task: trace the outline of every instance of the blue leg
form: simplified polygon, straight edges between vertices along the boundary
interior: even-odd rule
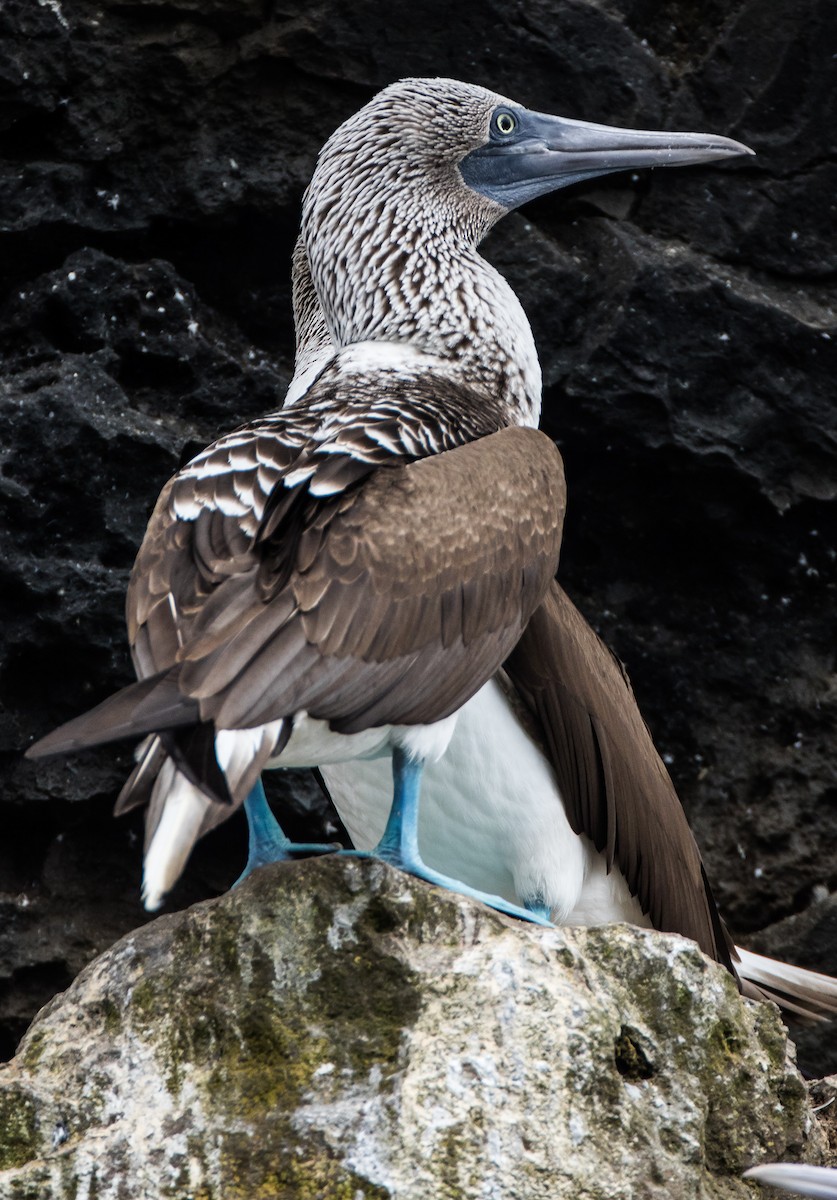
[[[350,856],[378,858],[432,883],[478,900],[497,910],[537,924],[552,926],[547,914],[515,905],[498,896],[477,891],[457,880],[435,871],[425,865],[420,856],[417,836],[420,787],[423,763],[410,759],[402,749],[396,748],[393,753],[394,798],[386,828],[377,846],[371,851],[341,851]]]
[[[261,780],[259,780],[244,801],[244,807],[248,822],[249,834],[249,848],[247,865],[233,887],[241,882],[257,868],[268,863],[290,859],[299,854],[309,854],[333,852],[339,848],[339,844],[321,844],[293,843],[287,838],[269,807]]]

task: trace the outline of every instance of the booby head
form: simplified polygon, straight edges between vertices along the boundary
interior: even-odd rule
[[[706,134],[625,130],[537,113],[485,88],[447,79],[405,79],[386,88],[336,130],[322,149],[303,205],[302,234],[314,284],[335,348],[368,341],[400,342],[455,365],[459,378],[469,386],[504,393],[524,424],[535,419],[540,399],[540,375],[529,325],[509,286],[475,252],[480,240],[504,214],[533,198],[584,179],[640,167],[683,165],[751,153],[745,146],[728,138]]]
[[[386,200],[394,183],[399,194],[413,193],[405,208],[426,208],[422,215],[444,221],[477,242],[502,215],[537,197],[578,182],[619,171],[661,166],[682,166],[754,153],[741,143],[720,135],[624,129],[539,113],[484,88],[449,79],[404,79],[387,87],[339,128],[322,149],[309,192],[314,195],[328,180],[330,189],[348,187],[374,209]]]

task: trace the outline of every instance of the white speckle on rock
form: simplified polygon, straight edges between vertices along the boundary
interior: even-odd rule
[[[573,1113],[570,1117],[568,1124],[568,1129],[571,1141],[574,1147],[580,1145],[588,1135],[588,1127],[586,1122],[582,1116],[578,1113]]]
[[[346,945],[356,944],[358,939],[354,928],[357,916],[357,905],[352,903],[336,906],[333,912],[331,922],[326,931],[326,937],[329,947],[333,950],[337,950]]]
[[[38,0],[41,7],[50,9],[56,17],[58,21],[65,29],[69,29],[69,24],[63,13],[59,0]],[[28,72],[24,74],[24,79],[28,79]]]

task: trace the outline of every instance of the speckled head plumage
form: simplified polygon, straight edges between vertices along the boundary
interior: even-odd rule
[[[303,206],[302,234],[314,284],[331,337],[338,349],[362,341],[402,342],[436,357],[441,372],[491,394],[507,393],[510,408],[525,410],[521,423],[536,424],[540,401],[540,370],[528,321],[510,287],[476,252],[477,244],[506,209],[467,186],[459,168],[464,158],[487,139],[492,112],[505,99],[489,90],[446,79],[406,79],[389,86],[339,128],[322,149]]]
[[[447,79],[405,79],[386,88],[336,130],[321,151],[303,206],[302,233],[314,286],[336,349],[358,342],[387,341],[408,344],[437,359],[438,369],[475,389],[503,396],[511,421],[536,421],[540,400],[540,371],[529,324],[510,286],[477,254],[476,245],[504,214],[528,200],[582,179],[641,166],[689,164],[749,152],[741,144],[713,135],[615,129],[533,112],[485,88]]]
[[[503,213],[503,207],[481,196],[466,185],[459,166],[468,154],[488,139],[491,116],[498,105],[512,103],[490,90],[448,79],[407,79],[388,86],[338,128],[320,152],[306,202],[306,211],[323,218],[326,209],[350,195],[357,208],[379,211],[382,203],[408,223],[421,207],[421,217],[447,226],[471,241],[477,242]]]

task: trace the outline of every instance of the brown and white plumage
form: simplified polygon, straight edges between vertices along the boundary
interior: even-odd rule
[[[548,589],[547,562],[557,554],[559,504],[528,493],[511,505],[511,481],[527,462],[555,487],[561,468],[543,439],[508,428],[537,423],[541,375],[529,324],[507,282],[477,254],[477,242],[510,206],[567,182],[632,166],[699,161],[748,152],[736,142],[704,135],[617,131],[531,113],[490,92],[448,80],[408,80],[387,89],[337,131],[323,150],[305,201],[296,265],[309,268],[313,291],[299,273],[294,294],[298,326],[298,369],[287,410],[223,438],[186,468],[162,496],[138,559],[127,608],[140,684],[109,707],[121,730],[152,734],[120,804],[151,797],[146,897],[155,904],[175,877],[194,838],[225,815],[224,794],[240,799],[265,763],[362,759],[360,773],[393,735],[369,730],[452,721],[438,737],[441,746],[479,702],[509,710],[490,678]],[[685,820],[619,670],[558,588],[553,590],[507,665],[518,684],[513,694],[539,732],[523,741],[527,765],[516,785],[538,776],[538,797],[505,838],[490,803],[481,833],[519,856],[509,869],[518,894],[570,916],[592,872],[616,885],[660,927],[688,932],[712,955],[728,962],[726,945]],[[102,717],[92,714],[40,749],[91,740]],[[381,547],[402,549],[382,566],[379,549],[362,551],[375,528]],[[492,453],[528,437],[521,461]],[[421,570],[404,570],[405,547],[420,552]],[[548,893],[556,872],[573,882],[556,885],[560,903]],[[540,835],[563,823],[574,839]],[[554,859],[556,845],[574,857],[573,867]],[[330,739],[362,739],[332,753]],[[470,557],[456,538],[475,535]],[[441,805],[445,819],[457,819],[456,805]]]
[[[830,979],[733,949],[716,909],[698,850],[670,778],[638,710],[627,676],[556,583],[536,613],[506,665],[508,686],[487,685],[461,712],[447,755],[424,772],[422,843],[427,862],[477,887],[518,901],[541,900],[558,919],[586,923],[612,919],[638,920],[694,938],[706,952],[732,968],[731,950],[746,991],[772,995],[791,1009],[835,1010],[837,989]],[[431,322],[438,289],[458,277],[446,263],[427,274],[423,240],[415,251],[408,233],[384,242],[396,259],[387,261],[379,241],[359,231],[349,250],[364,278],[373,255],[384,278],[388,307],[399,309],[409,342],[438,347],[439,332]],[[346,323],[330,332],[310,277],[303,239],[295,250],[294,281],[299,352],[289,402],[305,391],[304,374],[313,360],[322,368],[342,338],[352,339],[351,321],[383,319],[370,305],[386,308],[370,287],[361,298],[337,300]],[[359,845],[372,845],[383,826],[389,778],[380,763],[356,761],[325,767],[324,774],[341,815]],[[331,153],[343,159],[348,187],[321,198],[326,224],[342,221],[365,187],[362,156],[351,121]],[[376,218],[405,231],[414,229],[410,188],[404,187],[388,207],[382,197]],[[534,379],[529,340],[523,337],[514,403],[519,420],[531,401],[523,376]],[[495,272],[467,263],[484,290],[503,289]],[[479,335],[465,343],[491,361]],[[326,272],[326,278],[344,286],[351,273]],[[455,339],[454,317],[440,336]],[[515,744],[517,757],[509,771],[506,764]],[[520,320],[512,305],[508,326]],[[442,166],[441,190],[449,186]],[[457,351],[460,369],[468,357]],[[501,803],[505,780],[507,805]]]
[[[625,670],[587,623],[557,583],[553,584],[505,666],[516,692],[536,720],[570,824],[576,834],[584,834],[603,857],[606,871],[618,871],[649,922],[658,929],[679,932],[695,940],[707,953],[730,967],[729,940],[718,915],[696,844],[671,781],[638,708]]]
[[[456,708],[492,674],[519,635],[556,566],[563,500],[560,458],[546,437],[507,427],[535,421],[541,376],[525,317],[517,330],[508,326],[509,285],[490,271],[477,290],[467,271],[440,290],[424,313],[440,336],[420,337],[404,327],[389,244],[376,261],[350,262],[358,228],[350,223],[328,229],[329,208],[320,202],[336,184],[330,154],[344,135],[340,130],[323,153],[305,203],[306,253],[323,283],[317,310],[339,351],[324,372],[315,338],[298,346],[301,364],[316,381],[300,405],[222,438],[179,473],[162,494],[136,563],[128,598],[128,622],[140,683],[32,748],[41,755],[121,736],[150,735],[118,807],[149,799],[145,900],[154,907],[176,877],[195,838],[230,811],[224,800],[239,801],[266,762],[317,763],[356,753],[382,753],[399,741],[432,758],[444,748]],[[458,158],[482,142],[497,97],[481,89],[430,80],[432,122],[411,139],[417,85],[400,85],[366,108],[366,152],[372,164],[388,158],[377,151],[401,136],[426,184],[411,197],[413,250],[426,265],[456,262],[466,227],[477,237],[502,214],[502,208],[470,191],[456,174]],[[459,343],[474,335],[477,319],[481,336],[499,330],[491,367],[472,372],[453,351],[449,326],[457,326]],[[456,187],[448,242],[431,245],[439,198],[427,168],[441,162]],[[351,334],[340,338],[342,305],[352,309]],[[347,270],[355,281],[346,293],[335,280]]]
[[[548,438],[532,430],[503,427],[500,411],[454,385],[401,376],[370,390],[368,374],[348,384],[338,364],[299,405],[228,434],[186,466],[163,490],[133,570],[127,603],[129,634],[141,682],[42,741],[40,753],[54,753],[123,736],[153,735],[120,806],[144,799],[154,783],[148,831],[147,897],[153,904],[173,881],[166,866],[155,867],[157,853],[180,868],[194,839],[230,814],[228,802],[241,803],[265,765],[312,765],[335,758],[382,751],[405,736],[392,726],[427,726],[447,719],[489,677],[514,645],[556,568],[564,503],[560,456]],[[301,721],[326,723],[311,747],[296,751],[293,726]],[[231,742],[228,762],[216,733],[239,730],[248,750],[240,766]],[[155,851],[167,803],[182,816],[165,827],[162,847]]]
[[[421,846],[427,863],[483,891],[497,893],[512,901],[541,900],[559,923],[590,925],[625,920],[685,935],[732,971],[746,995],[774,1000],[788,1012],[815,1017],[837,1013],[837,980],[735,947],[719,915],[698,848],[669,775],[640,712],[624,667],[602,642],[557,582],[553,582],[497,679],[486,685],[461,711],[446,754],[424,771]],[[356,761],[324,766],[323,775],[341,818],[358,846],[373,846],[384,826],[389,784],[387,771],[379,762]],[[306,263],[298,261],[296,285],[306,291]]]
[[[174,652],[179,688],[198,703],[201,719],[222,728],[249,728],[303,708],[338,732],[352,733],[379,722],[422,724],[450,715],[472,685],[460,679],[456,664],[460,651],[497,658],[500,649],[482,651],[482,639],[496,638],[512,647],[557,561],[562,508],[561,459],[549,440],[533,431],[509,428],[467,443],[466,434],[492,434],[492,420],[446,428],[428,406],[406,436],[407,422],[379,442],[374,435],[381,411],[342,411],[333,437],[288,450],[288,429],[298,432],[304,412],[297,408],[240,436],[224,440],[196,466],[177,476],[161,497],[136,564],[129,593],[129,630],[140,658],[162,646]],[[422,678],[441,669],[444,655],[445,676],[434,695],[423,698]],[[155,629],[157,613],[173,634],[168,641]],[[229,472],[219,469],[233,458],[241,465]],[[258,456],[259,467],[243,464],[250,454]],[[425,437],[440,453],[422,451]],[[261,468],[269,485],[265,492],[258,478]],[[410,401],[409,387],[394,393]],[[159,672],[170,664],[152,659]]]
[[[426,862],[478,888],[520,902],[539,895],[560,923],[595,924],[610,920],[627,920],[686,935],[737,974],[746,994],[774,999],[790,1012],[816,1015],[837,1010],[837,986],[832,978],[734,948],[717,911],[698,848],[670,778],[638,708],[627,673],[554,581],[499,675],[462,708],[445,757],[425,769],[421,843]],[[372,846],[383,828],[390,793],[387,767],[372,760],[325,765],[323,773],[339,812],[358,845]],[[307,260],[297,247],[294,263],[294,292],[307,301],[297,314],[300,342],[323,365],[337,353],[314,302]]]

